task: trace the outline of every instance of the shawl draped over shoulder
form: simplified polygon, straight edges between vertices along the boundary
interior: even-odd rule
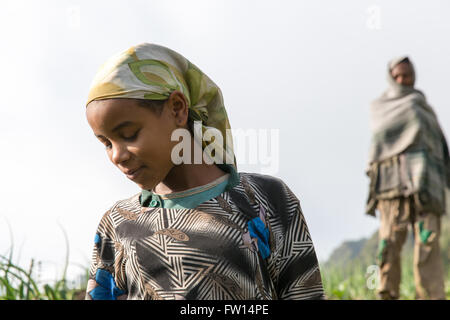
[[[414,71],[413,66],[408,57],[403,56],[392,60],[388,66],[388,77],[389,87],[379,98],[372,102],[370,109],[371,140],[367,173],[370,179],[370,188],[366,211],[369,215],[374,215],[378,199],[387,199],[413,196],[418,206],[421,210],[438,214],[444,214],[446,209],[446,188],[450,187],[450,161],[449,152],[445,137],[432,108],[427,102],[424,94],[412,86],[406,86],[396,83],[390,71],[401,62],[408,62]],[[415,81],[415,72],[413,71],[413,76]]]

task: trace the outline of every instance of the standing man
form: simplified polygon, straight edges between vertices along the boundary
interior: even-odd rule
[[[423,93],[414,88],[415,78],[414,68],[408,57],[399,57],[388,64],[388,74],[389,86],[382,96],[372,103],[370,111],[370,119],[372,135],[369,162],[368,175],[370,179],[370,188],[366,213],[375,216],[375,209],[379,212],[381,223],[379,231],[379,244],[378,259],[380,266],[380,287],[378,293],[381,299],[398,299],[401,272],[400,254],[407,235],[408,225],[412,227],[414,234],[414,274],[417,299],[445,299],[443,265],[441,260],[439,242],[441,217],[445,212],[445,202],[446,188],[450,187],[450,160],[448,146],[433,109],[429,106]]]

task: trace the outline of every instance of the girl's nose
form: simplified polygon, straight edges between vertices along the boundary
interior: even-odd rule
[[[130,158],[130,154],[126,147],[121,145],[113,145],[112,148],[111,161],[116,165],[122,163]]]

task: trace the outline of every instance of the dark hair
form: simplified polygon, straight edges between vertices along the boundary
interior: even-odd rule
[[[141,99],[135,99],[138,101],[138,105],[142,107],[146,108],[150,110],[158,115],[161,115],[164,105],[164,103],[168,100],[159,100]]]
[[[402,63],[406,63],[411,64],[411,62],[409,58],[407,57],[405,57],[405,58],[401,60],[398,64]]]
[[[142,107],[146,108],[158,115],[161,115],[164,105],[167,100],[160,100],[140,99],[135,99],[138,100],[138,105]],[[188,119],[188,129],[191,133],[193,136],[193,121],[189,115]],[[189,110],[189,114],[191,113],[191,110]]]

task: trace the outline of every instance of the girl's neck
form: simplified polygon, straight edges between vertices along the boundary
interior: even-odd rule
[[[165,179],[158,184],[153,190],[155,193],[162,194],[167,194],[186,190],[207,184],[217,179],[226,174],[226,173],[214,164],[210,164],[203,163],[201,164],[183,164],[176,166],[174,166]]]

